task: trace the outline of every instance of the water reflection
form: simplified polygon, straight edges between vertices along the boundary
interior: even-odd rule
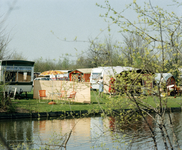
[[[72,146],[70,145],[76,146],[82,142],[84,143],[88,142],[88,137],[90,137],[90,124],[91,118],[84,118],[82,119],[74,119],[56,120],[49,120],[37,121],[33,121],[33,125],[34,125],[33,129],[34,135],[36,135],[40,137],[41,141],[43,141],[47,143],[50,137],[50,136],[47,135],[53,135],[51,134],[56,133],[63,136],[64,135],[72,130],[72,135],[68,145]]]
[[[109,117],[109,126],[111,130],[113,133],[112,135],[114,138],[117,137],[117,140],[119,139],[119,143],[125,142],[126,145],[126,142],[129,148],[130,146],[130,149],[134,149],[132,148],[136,147],[140,149],[144,148],[146,146],[146,144],[148,145],[152,143],[151,133],[149,128],[142,118],[134,114],[131,116],[125,117],[125,118],[117,116],[115,117]],[[146,116],[146,119],[151,128],[155,128],[155,125],[151,116]],[[115,140],[117,142],[118,144],[118,141]],[[124,145],[119,145],[122,146]],[[145,143],[145,146],[144,145]]]
[[[150,130],[149,126],[154,130],[154,132],[157,138],[158,146],[162,149],[164,148],[163,141],[162,142],[161,132],[158,127],[157,123],[152,119],[154,118],[158,123],[159,121],[159,116],[154,114],[150,115],[152,116],[146,116],[147,123],[148,121],[149,127],[143,119],[134,115],[128,119],[129,121],[126,120],[117,116],[118,117],[109,117],[109,122],[111,131],[113,131],[116,135],[121,137],[121,135],[126,134],[125,140],[126,142],[130,141],[129,146],[130,148],[134,148],[145,149],[146,147],[153,146],[153,139],[151,138],[151,134]],[[181,144],[182,146],[182,130],[181,132],[182,126],[182,121],[181,123],[182,117],[182,113],[180,112],[176,112],[174,113],[169,113],[171,114],[166,113],[164,117],[164,121],[167,129],[167,131],[172,142],[173,146],[177,148],[177,144],[175,140],[171,124],[170,123],[169,114],[171,118],[173,123],[174,128],[173,128],[178,140],[180,146]]]
[[[8,145],[10,144],[17,145],[23,143],[32,142],[33,136],[32,121],[28,120],[1,120],[0,123],[0,131],[2,136],[5,140]],[[30,144],[29,148],[31,149],[32,147]],[[2,142],[1,140],[0,142]]]
[[[130,147],[132,149],[144,149],[152,144],[152,140],[150,137],[150,131],[142,119],[134,117],[132,121],[131,119],[132,124],[126,122],[122,125],[119,117],[110,117],[106,118],[98,117],[89,117],[91,118],[71,119],[66,119],[62,120],[58,119],[44,119],[40,120],[36,119],[32,120],[33,119],[5,120],[0,120],[0,132],[7,143],[10,144],[16,145],[24,143],[28,143],[29,149],[37,149],[42,146],[40,142],[48,144],[51,138],[51,143],[56,142],[57,138],[60,145],[60,138],[72,130],[72,134],[67,146],[67,150],[73,150],[77,149],[82,150],[93,148],[94,149],[105,149],[103,148],[115,149],[112,147],[117,147],[123,149]],[[181,128],[182,122],[182,113],[172,113],[171,115],[174,122],[175,129],[179,142],[182,146],[182,126]],[[147,116],[146,118],[151,126],[155,129],[156,133],[158,132],[153,121],[151,117]],[[170,120],[166,119],[167,126]],[[1,139],[0,144],[4,145]],[[167,131],[172,135],[172,131]],[[0,147],[0,148],[5,149],[5,147]],[[152,117],[157,118],[156,115]],[[126,143],[130,143],[127,146]],[[54,134],[54,137],[51,136]],[[167,118],[167,114],[165,117]]]

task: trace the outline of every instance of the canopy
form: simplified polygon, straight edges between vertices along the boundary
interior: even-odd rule
[[[57,70],[49,70],[51,71],[46,71],[42,72],[39,76],[53,75],[62,74],[63,74],[65,73]]]

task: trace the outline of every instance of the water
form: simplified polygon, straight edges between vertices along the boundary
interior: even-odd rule
[[[118,149],[128,149],[126,148],[135,149],[153,149],[151,146],[153,142],[150,136],[149,128],[142,122],[133,123],[133,125],[126,124],[121,126],[119,123],[115,124],[118,120],[117,118],[112,118],[92,117],[87,118],[75,119],[66,119],[62,120],[58,118],[40,119],[12,119],[0,120],[0,144],[3,146],[0,146],[1,149],[8,149],[4,146],[10,144],[16,147],[18,146],[31,149],[37,149],[41,147],[44,147],[50,144],[61,145],[66,137],[72,129],[72,132],[67,144],[67,150],[73,150],[77,149],[81,150],[90,149]],[[179,142],[182,146],[182,113],[178,112],[172,114],[172,118],[174,122],[174,128],[178,138]],[[150,117],[146,117],[152,127],[154,128],[157,134],[159,134],[155,125]],[[159,137],[158,143],[160,144],[160,148],[163,149],[162,141]],[[55,146],[51,146],[51,149],[60,149],[59,147]],[[170,135],[173,133],[169,130]],[[136,132],[138,134],[132,134]],[[21,145],[24,144],[24,146]]]

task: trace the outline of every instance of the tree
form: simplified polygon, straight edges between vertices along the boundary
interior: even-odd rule
[[[91,67],[106,66],[123,65],[123,60],[121,58],[121,53],[120,53],[116,43],[113,44],[111,39],[105,39],[103,43],[101,43],[98,41],[90,40],[90,45],[88,50],[87,51],[87,59],[89,59],[92,64],[91,65],[90,63]]]
[[[11,55],[10,55],[8,50],[7,47],[9,43],[9,38],[6,37],[5,33],[5,29],[3,27],[3,20],[1,20],[0,23],[0,60],[5,59],[9,59]]]
[[[9,7],[6,13],[2,15],[1,14],[0,21],[0,60],[5,59],[9,59],[11,58],[10,49],[9,51],[7,47],[10,41],[8,34],[6,34],[6,27],[4,27],[4,24],[7,19],[11,13],[14,9],[14,7],[16,4],[16,0],[13,0],[9,5]]]
[[[14,6],[16,2],[17,1],[13,1],[10,5],[8,11],[4,14],[6,15],[1,15],[0,18],[0,60],[6,59],[10,59],[12,56],[12,54],[10,54],[10,50],[7,49],[9,48],[7,48],[10,41],[8,34],[6,34],[6,27],[4,27],[4,24],[6,20],[14,8]],[[13,107],[13,106],[10,99],[8,99],[5,97],[5,93],[4,95],[1,93],[4,93],[4,85],[1,84],[0,89],[0,109],[7,110],[9,109],[11,112],[11,110]]]
[[[169,100],[170,99],[161,97],[161,91],[164,87],[161,86],[161,79],[157,87],[157,91],[151,90],[147,84],[143,87],[140,81],[143,80],[149,82],[154,78],[153,73],[158,72],[170,72],[178,74],[179,64],[179,56],[180,52],[179,47],[180,33],[178,29],[181,25],[181,17],[178,17],[174,12],[170,12],[158,6],[153,6],[150,0],[149,3],[144,2],[144,6],[139,6],[135,0],[126,7],[125,11],[131,8],[137,15],[137,20],[133,20],[129,18],[124,15],[124,10],[121,10],[121,12],[116,11],[110,4],[109,1],[105,1],[105,6],[99,5],[98,6],[107,10],[105,14],[101,16],[106,18],[105,19],[111,20],[113,24],[117,25],[119,28],[119,32],[123,33],[129,33],[136,36],[145,41],[145,43],[142,43],[136,47],[141,50],[145,46],[142,57],[139,55],[133,55],[132,47],[136,51],[137,49],[133,47],[133,42],[126,42],[127,38],[125,39],[125,43],[130,44],[128,53],[129,63],[134,67],[133,61],[138,59],[140,57],[141,63],[140,67],[142,71],[139,73],[133,71],[121,74],[116,89],[119,92],[123,91],[121,92],[129,98],[123,100],[123,97],[120,97],[116,100],[108,104],[113,108],[123,109],[123,105],[128,105],[130,111],[123,112],[119,111],[114,114],[114,118],[116,116],[120,118],[118,124],[123,125],[127,120],[127,124],[133,124],[132,119],[133,115],[137,116],[136,120],[141,120],[148,126],[153,144],[153,149],[158,149],[158,137],[163,139],[163,145],[165,149],[178,147],[179,149],[179,144],[175,132],[173,132],[174,139],[175,143],[172,142],[169,133],[169,129],[167,129],[166,119],[168,120],[171,127],[170,130],[173,131],[173,124],[170,113],[167,114],[168,118],[164,118],[167,109],[168,109],[167,105]],[[169,68],[165,68],[167,62],[170,61],[166,56],[168,51],[173,53],[175,64],[171,63],[173,70],[169,70]],[[147,119],[146,120],[147,116],[151,117],[156,124],[161,134],[159,137],[157,136],[156,132],[152,127]],[[152,96],[150,100],[154,102],[155,106],[145,101],[145,98],[142,93],[147,94],[145,90],[149,91],[150,94],[156,93],[154,94],[158,96]],[[150,65],[155,68],[155,72],[152,72],[146,67]],[[138,96],[137,91],[140,86],[140,90],[141,89],[145,88],[144,92],[143,89]],[[153,117],[152,113],[150,111],[154,112],[157,117]],[[153,61],[150,60],[155,60],[155,64]]]
[[[80,56],[76,61],[76,66],[78,66],[80,68],[92,68],[92,64],[91,60],[86,57],[88,56]]]
[[[33,60],[35,61],[34,70],[36,72],[41,72],[51,70],[55,70],[56,68],[56,62],[55,61],[50,59],[45,59],[45,60],[42,58],[37,59]]]
[[[64,69],[68,70],[66,69],[70,70],[69,69],[71,70],[74,66],[75,65],[74,62],[70,62],[69,58],[65,57],[64,56],[63,60],[59,59],[58,61],[50,59],[42,59],[44,58],[35,59],[34,62],[35,62],[34,69],[35,72],[41,72],[51,70],[66,70]]]
[[[62,64],[61,68],[64,69],[69,69],[69,65],[70,65],[69,59],[65,57],[62,62]]]
[[[19,52],[14,51],[14,54],[13,52],[10,58],[16,60],[27,60],[27,58],[22,55],[24,54],[20,53],[17,53]]]

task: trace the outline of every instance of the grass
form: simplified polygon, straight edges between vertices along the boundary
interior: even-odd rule
[[[58,103],[55,105],[48,105],[48,102],[50,102],[50,100],[41,100],[40,104],[38,99],[33,99],[33,92],[28,93],[27,98],[28,96],[28,100],[26,99],[22,99],[18,100],[16,99],[11,101],[13,102],[15,107],[20,109],[20,107],[23,112],[47,112],[68,111],[73,111],[78,110],[76,111],[83,110],[100,110],[101,108],[104,109],[106,108],[106,103],[110,100],[107,100],[103,95],[103,98],[99,97],[97,91],[93,91],[92,93],[91,91],[91,104],[77,103],[72,102],[70,105],[69,102],[62,103]],[[26,95],[22,95],[23,97]],[[101,105],[98,105],[99,104]]]
[[[75,103],[74,102],[70,104],[68,102],[62,103],[58,103],[55,105],[48,105],[48,102],[50,102],[50,100],[41,100],[41,102],[40,104],[38,99],[33,99],[33,91],[29,93],[28,94],[28,101],[27,99],[13,100],[11,101],[13,102],[15,107],[22,111],[23,112],[52,112],[65,111],[69,111],[92,110],[98,110],[111,108],[112,109],[116,109],[121,108],[120,106],[122,105],[122,108],[126,109],[129,108],[127,104],[126,103],[126,97],[120,97],[116,96],[112,98],[109,98],[109,95],[105,94],[103,94],[103,97],[99,97],[97,91],[91,91],[91,104]],[[182,105],[182,97],[176,97],[178,98],[170,97],[168,99],[168,107],[181,107]],[[155,102],[154,103],[154,97],[150,96],[145,96],[147,97],[143,97],[143,101],[153,106],[153,107],[157,107]],[[155,97],[155,100],[158,101],[159,101],[157,97]],[[112,106],[111,103],[116,104]]]

